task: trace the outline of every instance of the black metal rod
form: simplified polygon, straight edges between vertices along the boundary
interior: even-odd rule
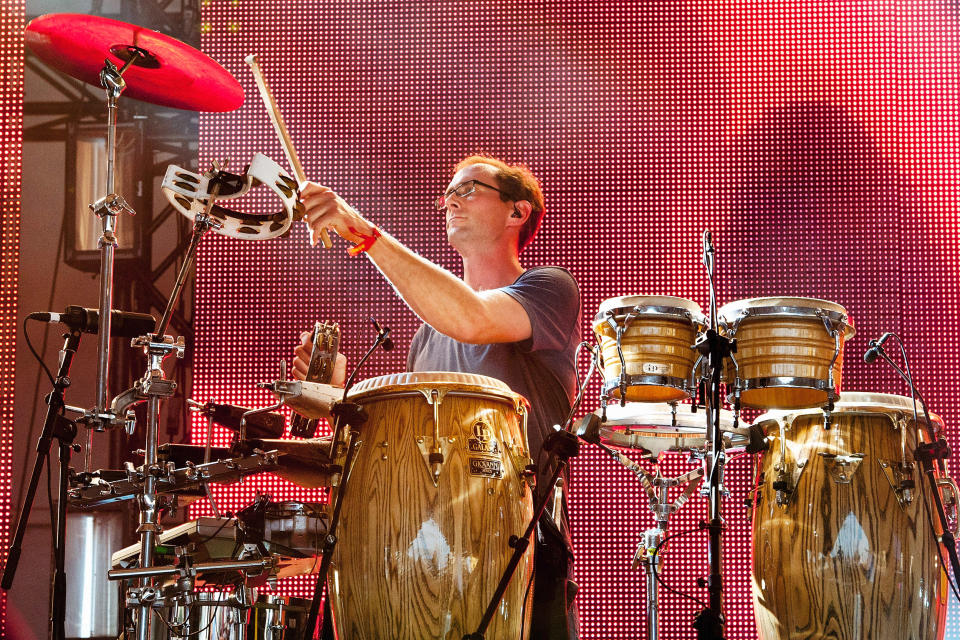
[[[54,587],[52,617],[53,639],[60,640],[64,637],[65,597],[66,579],[65,575],[63,541],[65,537],[66,483],[68,475],[69,451],[76,433],[76,426],[62,417],[65,389],[70,386],[69,371],[81,340],[81,332],[77,328],[63,335],[65,340],[53,389],[46,397],[47,408],[42,431],[37,444],[37,452],[31,477],[19,514],[13,540],[8,550],[0,587],[8,591],[12,586],[18,565],[27,524],[45,462],[49,460],[49,452],[53,439],[60,441],[60,488],[58,501],[55,574],[53,580]]]
[[[544,486],[548,487],[539,498],[534,508],[534,514],[523,535],[518,538],[512,538],[510,542],[514,549],[513,553],[491,598],[487,608],[475,632],[464,636],[464,640],[483,640],[485,632],[492,620],[519,564],[529,545],[529,540],[551,496],[550,488],[555,487],[557,480],[567,465],[567,461],[560,458],[549,482]]]
[[[355,427],[349,431],[347,446],[347,454],[335,500],[333,513],[328,531],[324,539],[320,566],[315,583],[314,593],[303,634],[303,640],[311,640],[314,636],[319,616],[320,601],[323,588],[332,559],[332,555],[337,543],[337,538],[336,534],[340,518],[344,495],[346,491],[355,456],[359,443],[355,443],[355,439],[359,434]]]
[[[915,453],[915,457],[919,457],[923,469],[923,473],[927,480],[942,531],[939,543],[945,547],[955,579],[960,575],[960,559],[956,547],[956,540],[950,529],[936,477],[936,468],[930,456],[926,455],[919,455]],[[932,444],[937,441],[937,435],[930,420],[926,403],[915,385],[911,375],[904,373],[878,344],[877,349],[882,358],[892,367],[909,386],[912,394],[919,397],[924,414],[924,431]],[[899,337],[894,334],[901,346],[901,352],[909,373],[909,367],[905,351]],[[922,443],[918,443],[918,450]]]

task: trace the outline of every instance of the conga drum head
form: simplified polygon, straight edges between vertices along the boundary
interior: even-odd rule
[[[682,400],[690,395],[694,367],[698,354],[692,347],[705,322],[701,308],[694,302],[681,298],[669,296],[623,296],[605,300],[600,306],[592,325],[601,353],[604,378],[603,391],[605,396],[617,399],[624,395],[628,401],[653,402],[668,402]]]
[[[513,553],[508,540],[524,530],[533,515],[532,491],[525,471],[531,460],[526,434],[527,401],[501,382],[484,376],[439,372],[417,372],[378,377],[358,383],[348,397],[361,405],[368,418],[361,428],[354,461],[343,498],[337,545],[333,554],[327,586],[337,635],[342,638],[431,638],[458,639],[475,631]],[[522,639],[530,617],[526,599],[532,575],[532,554],[525,554],[488,628],[488,637]]]
[[[927,440],[927,432],[916,423],[912,399],[888,394],[844,392],[824,426],[824,412],[816,409],[770,411],[754,420],[768,435],[769,449],[763,454],[753,513],[753,601],[760,640],[791,638],[909,638],[913,640],[942,640],[945,621],[947,592],[938,557],[939,549],[927,515],[932,512],[930,489],[914,453],[919,442]],[[939,417],[930,415],[935,432],[943,428]]]
[[[721,332],[728,337],[737,339],[737,351],[727,364],[724,376],[730,391],[728,401],[735,401],[734,389],[739,388],[741,405],[762,409],[791,409],[824,406],[840,392],[844,342],[855,334],[855,329],[844,308],[836,303],[820,299],[791,297],[768,297],[736,301],[723,306],[717,311]]]
[[[629,404],[625,406],[615,405],[606,407],[606,420],[602,422],[599,431],[601,442],[610,446],[641,451],[648,456],[657,457],[666,452],[705,451],[707,428],[705,411],[691,412],[689,405],[678,405],[675,412],[671,404]],[[734,412],[721,409],[721,429],[726,449],[743,448],[749,440],[749,425],[741,422],[734,428]],[[602,417],[602,408],[594,413]]]

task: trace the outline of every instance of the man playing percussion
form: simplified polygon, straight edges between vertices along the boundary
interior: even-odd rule
[[[554,426],[565,419],[576,391],[575,352],[580,332],[579,289],[568,271],[557,267],[523,268],[518,255],[536,235],[544,213],[543,196],[538,180],[526,167],[508,164],[489,156],[470,156],[458,164],[446,191],[435,203],[445,214],[447,239],[462,257],[464,279],[426,260],[372,224],[328,188],[312,183],[302,184],[301,195],[313,244],[323,229],[331,230],[354,244],[351,253],[365,252],[423,323],[412,340],[408,356],[409,371],[447,371],[485,375],[499,379],[531,402],[528,439],[543,482],[550,477],[542,444]],[[531,638],[577,638],[578,626],[572,578],[572,556],[564,507],[555,519],[545,513],[538,528],[535,549],[534,605]],[[294,375],[302,379],[306,374],[311,351],[310,334],[305,333],[295,352]],[[342,361],[333,382],[343,384],[344,365]]]

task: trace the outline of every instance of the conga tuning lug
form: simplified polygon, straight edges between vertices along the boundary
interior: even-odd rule
[[[864,453],[859,453],[847,455],[839,455],[821,452],[817,455],[819,455],[824,459],[824,463],[833,481],[838,484],[848,484],[852,482],[852,478],[858,469],[864,457]]]
[[[881,469],[896,497],[899,505],[902,509],[913,501],[913,489],[915,485],[912,474],[914,466],[912,463],[905,464],[894,461],[882,460],[878,460]]]
[[[788,506],[796,492],[800,477],[807,465],[808,459],[800,459],[791,467],[782,460],[775,467],[778,472],[772,486],[776,493],[776,501],[778,506]]]
[[[434,486],[437,487],[439,483],[439,477],[443,462],[448,458],[448,453],[451,448],[451,444],[446,437],[442,437],[437,440],[436,449],[434,445],[434,438],[431,436],[417,436],[415,440],[418,448],[420,452],[430,479]]]

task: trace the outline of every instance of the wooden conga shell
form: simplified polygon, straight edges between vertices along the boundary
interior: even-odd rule
[[[728,361],[725,367],[725,380],[730,387],[738,376],[744,388],[741,393],[741,403],[746,406],[763,409],[792,409],[825,406],[831,396],[838,397],[841,384],[844,342],[855,333],[843,307],[828,301],[804,298],[760,298],[729,303],[719,310],[718,314],[729,335],[738,313],[749,312],[739,323],[733,336],[737,343],[736,359],[738,370]],[[828,332],[817,311],[830,313],[834,319],[840,319],[838,326],[840,331],[839,352],[836,361],[832,362],[837,346],[833,336]],[[833,386],[829,385],[831,369],[833,374]]]
[[[910,463],[918,440],[909,398],[879,394],[847,394],[833,412],[831,430],[823,430],[823,413],[818,410],[767,413],[756,420],[770,435],[770,449],[762,456],[763,480],[756,497],[753,524],[753,602],[760,640],[865,640],[869,639],[940,640],[944,632],[947,590],[937,557],[938,547],[928,524],[925,503],[933,503],[919,464],[912,470],[913,500],[902,505],[884,471],[902,462],[902,449]],[[785,505],[779,506],[773,483],[778,479],[781,460],[780,424],[784,426],[787,471],[803,466],[793,494]],[[840,473],[823,454],[846,456],[863,453],[860,464]]]
[[[344,497],[338,541],[332,560],[328,588],[338,637],[359,640],[389,638],[458,639],[475,631],[513,551],[508,542],[511,535],[521,535],[532,516],[532,495],[521,473],[530,460],[524,422],[518,408],[525,411],[526,402],[498,381],[486,377],[457,374],[413,373],[372,379],[358,384],[350,396],[367,411],[368,421],[361,429],[362,442]],[[524,639],[529,611],[524,602],[532,572],[532,553],[528,553],[518,568],[487,632],[487,638]],[[444,459],[436,482],[425,455],[433,445],[434,406],[426,401],[432,390],[440,392],[439,423]]]
[[[592,325],[601,351],[606,393],[611,397],[619,399],[621,395],[617,383],[622,371],[632,378],[625,394],[627,400],[643,402],[674,402],[688,397],[688,386],[698,354],[692,347],[696,340],[699,327],[703,324],[702,313],[696,304],[685,299],[665,296],[627,296],[603,301]],[[616,331],[608,322],[608,312],[613,313],[615,322],[623,326],[627,314],[639,307],[645,311],[631,317],[621,340],[621,347],[626,368],[622,366],[617,350]]]

